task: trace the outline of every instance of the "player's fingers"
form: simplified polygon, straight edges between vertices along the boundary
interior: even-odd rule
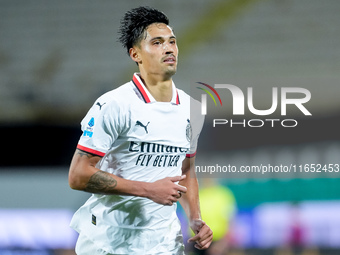
[[[202,248],[199,244],[195,244],[194,247],[197,249],[202,250]]]
[[[210,235],[208,235],[204,237],[200,240],[203,240],[196,243],[203,249],[205,249],[209,247],[212,241],[213,236],[212,235],[211,233]]]
[[[189,240],[188,238],[188,243],[191,242],[195,242],[199,240],[201,238],[197,235],[199,234],[195,235],[195,236],[190,238]]]
[[[177,192],[187,193],[185,192],[187,192],[187,188],[185,186],[179,185],[177,184],[176,188]]]
[[[173,195],[174,198],[176,198],[176,201],[181,198],[182,194],[183,193],[179,191],[174,194]]]
[[[178,176],[170,177],[170,180],[173,182],[178,182],[186,178],[186,175],[181,175],[183,176]]]
[[[182,193],[186,193],[186,188],[184,187],[185,188],[184,191],[179,191],[184,189],[179,189],[176,187],[175,189],[171,191],[171,196],[177,199],[179,199],[182,195]]]
[[[207,244],[204,246],[198,245],[200,244],[195,244],[194,246],[195,248],[200,250],[204,250],[210,247],[210,243],[208,244]]]
[[[173,202],[171,203],[175,203],[179,200],[180,196],[179,193],[175,192],[177,193],[173,195],[169,198],[169,201]]]
[[[209,238],[209,239],[204,240],[200,242],[198,241],[195,242],[197,243],[193,246],[197,249],[202,250],[209,248],[212,241],[212,234]]]
[[[201,235],[203,239],[204,239],[209,236],[213,234],[213,231],[205,224],[204,224],[201,229],[199,234]]]
[[[213,235],[213,231],[206,225],[201,229],[200,234],[201,232],[202,236],[201,240],[208,240],[212,239]]]
[[[201,249],[208,249],[210,246],[211,242],[209,242],[203,246],[201,246]]]
[[[193,237],[188,240],[188,242],[196,242],[201,245],[201,242],[205,240],[209,240],[212,239],[212,235],[213,233],[211,229],[206,226],[208,225],[204,224],[202,228],[200,229],[199,233],[198,233]]]
[[[199,243],[201,241],[202,237],[199,232],[198,234],[197,234],[193,237],[188,240],[188,242],[195,242]]]

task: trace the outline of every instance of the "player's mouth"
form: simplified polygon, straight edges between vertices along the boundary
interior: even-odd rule
[[[164,63],[168,63],[173,64],[177,61],[176,60],[175,56],[168,56],[170,57],[166,57],[163,61]]]

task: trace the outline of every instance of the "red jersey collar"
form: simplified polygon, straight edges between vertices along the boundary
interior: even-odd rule
[[[134,73],[132,81],[140,93],[145,103],[148,103],[157,102],[150,93],[145,86],[142,81],[140,77],[139,73]],[[173,82],[172,83],[172,94],[173,92],[171,103],[176,105],[180,104],[178,92]]]

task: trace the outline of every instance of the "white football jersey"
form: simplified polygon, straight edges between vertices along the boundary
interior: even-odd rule
[[[173,96],[171,102],[157,102],[143,84],[138,74],[134,74],[133,80],[101,96],[94,104],[81,123],[83,133],[76,148],[103,157],[98,163],[97,168],[126,179],[139,181],[152,182],[168,177],[178,176],[182,175],[182,161],[187,157],[195,156],[198,137],[203,124],[203,117],[198,117],[195,125],[191,125],[190,114],[190,105],[193,101],[186,93],[172,85]],[[179,221],[176,214],[176,203],[172,206],[166,206],[156,203],[149,199],[140,197],[117,195],[103,195],[93,194],[88,200],[75,214],[71,223],[71,227],[85,235],[100,247],[109,253],[120,254],[183,254],[184,249]]]

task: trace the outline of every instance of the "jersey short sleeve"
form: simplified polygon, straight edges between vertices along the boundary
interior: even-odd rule
[[[97,100],[88,112],[84,118],[81,123],[81,128],[83,132],[78,144],[77,148],[92,154],[100,156],[104,156],[108,150],[109,150],[121,131],[121,128],[124,122],[119,115],[120,110],[119,109],[118,104],[113,101],[108,102],[107,96],[103,96]]]

